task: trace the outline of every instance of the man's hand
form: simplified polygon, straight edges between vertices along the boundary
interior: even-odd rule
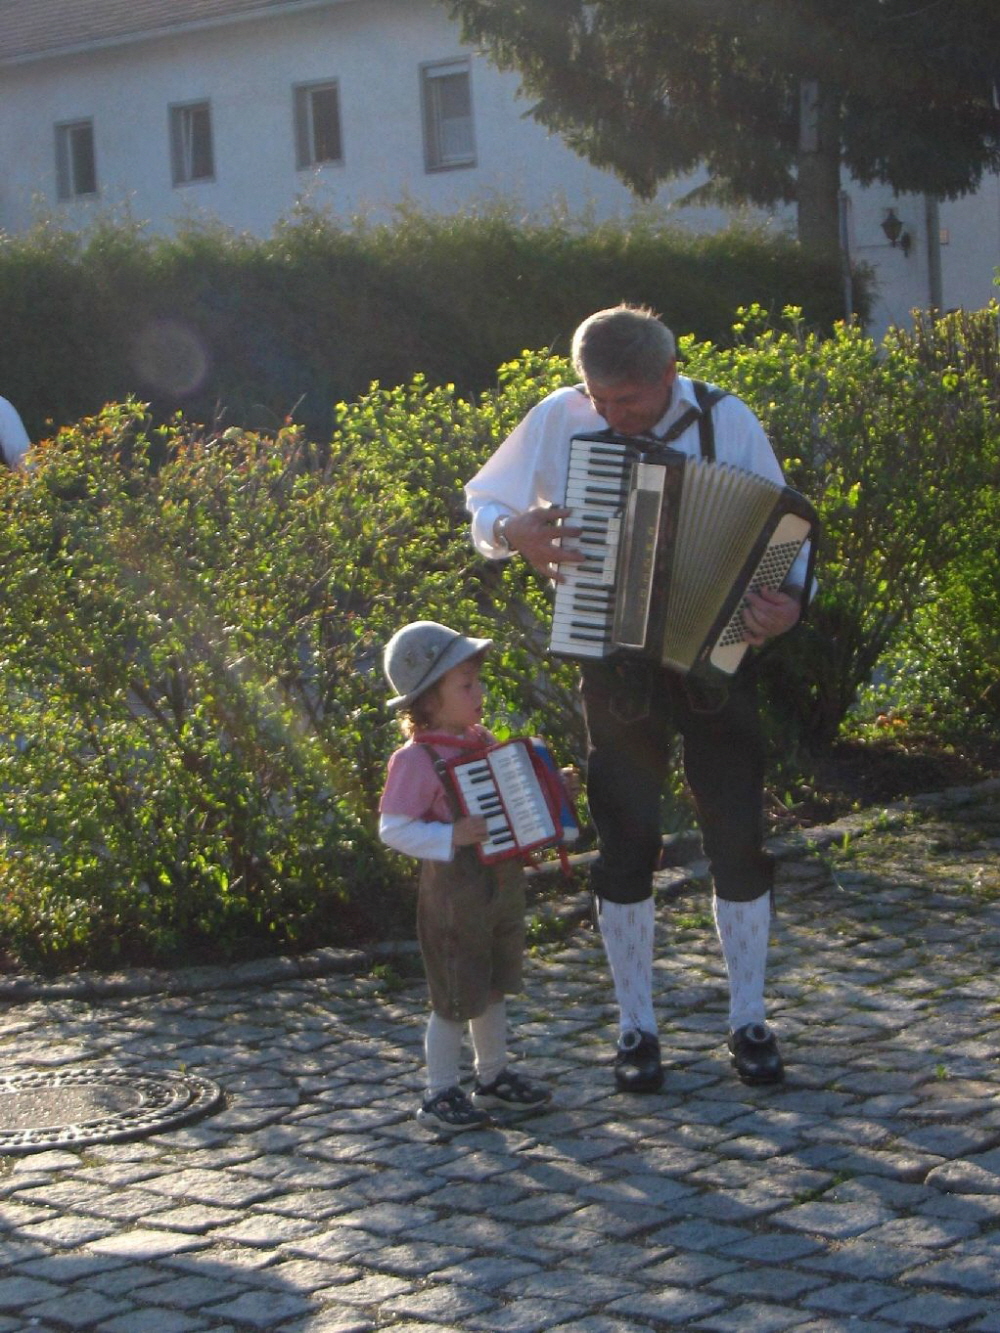
[[[581,562],[586,558],[581,551],[560,544],[562,539],[577,537],[583,532],[579,526],[561,526],[561,521],[570,515],[570,510],[556,506],[534,508],[506,521],[503,534],[510,547],[520,553],[540,574],[557,582],[565,581],[559,571],[560,564]]]
[[[760,646],[767,640],[786,632],[796,624],[801,614],[801,596],[773,590],[763,589],[758,592],[748,592],[743,615],[746,641],[755,646]]]

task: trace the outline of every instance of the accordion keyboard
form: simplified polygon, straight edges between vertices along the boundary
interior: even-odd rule
[[[609,652],[614,619],[614,589],[623,509],[628,491],[630,452],[624,444],[592,439],[573,439],[571,446],[565,505],[571,512],[565,524],[583,528],[579,538],[570,540],[587,558],[579,564],[565,563],[559,568],[565,582],[556,584],[550,651],[578,658],[601,658]]]
[[[528,847],[556,836],[555,825],[526,749],[522,743],[511,743],[467,763],[454,766],[454,775],[469,813],[487,819],[488,837],[480,844],[484,856],[493,857],[514,849]]]

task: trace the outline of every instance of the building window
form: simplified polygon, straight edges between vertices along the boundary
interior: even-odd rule
[[[338,86],[336,82],[296,86],[294,90],[294,105],[297,167],[301,169],[322,164],[339,162],[343,160]]]
[[[210,106],[208,102],[171,106],[169,111],[172,172],[173,185],[214,179],[214,163]]]
[[[475,153],[469,65],[466,60],[422,66],[421,73],[425,150],[425,164],[428,171],[450,169],[475,165]]]
[[[97,194],[97,187],[93,121],[86,120],[56,125],[56,138],[57,191],[59,199],[66,200],[79,196]]]

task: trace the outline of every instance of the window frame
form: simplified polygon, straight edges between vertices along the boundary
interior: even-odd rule
[[[344,164],[344,145],[339,80],[332,78],[306,82],[293,85],[293,119],[295,138],[296,169],[300,171]],[[331,94],[332,98],[334,125],[323,127],[323,137],[329,136],[332,127],[336,142],[337,156],[318,156],[316,102],[317,94]]]
[[[55,143],[57,199],[67,202],[77,198],[95,197],[99,194],[96,157],[96,141],[93,118],[80,118],[69,121],[62,121],[55,124]],[[85,171],[81,172],[79,146],[83,130],[89,140]],[[85,182],[81,186],[81,175],[85,176]]]
[[[471,75],[471,62],[466,56],[452,59],[421,63],[420,70],[421,107],[423,129],[425,170],[430,173],[470,168],[477,166],[477,157]],[[469,112],[463,117],[446,117],[440,101],[440,91],[444,85],[444,80],[459,75],[464,75]],[[467,124],[467,149],[449,150],[446,142],[445,127],[448,121],[458,124],[463,119]]]
[[[211,102],[207,97],[195,100],[169,104],[168,112],[171,176],[173,186],[178,187],[214,182],[216,178],[214,138]],[[200,112],[205,118],[206,141],[199,145],[196,141],[196,117]],[[207,151],[209,171],[194,175],[198,153]]]

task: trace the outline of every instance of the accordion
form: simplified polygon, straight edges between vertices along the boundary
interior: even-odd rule
[[[806,542],[812,540],[806,589],[811,583],[819,518],[808,501],[794,490],[730,465],[708,462],[661,445],[646,453],[638,442],[606,431],[572,437],[565,505],[573,513],[564,521],[583,530],[573,542],[587,557],[582,563],[562,565],[563,582],[557,584],[549,650],[558,655],[592,660],[620,652],[654,660],[685,675],[734,674],[747,650],[742,615],[747,591],[779,588]]]
[[[560,774],[547,747],[537,738],[517,738],[487,746],[483,750],[444,761],[442,776],[449,780],[465,813],[487,819],[488,837],[477,846],[480,859],[487,864],[518,856],[526,859],[531,852],[547,847],[558,847],[566,869],[563,844],[574,840],[579,832]]]

